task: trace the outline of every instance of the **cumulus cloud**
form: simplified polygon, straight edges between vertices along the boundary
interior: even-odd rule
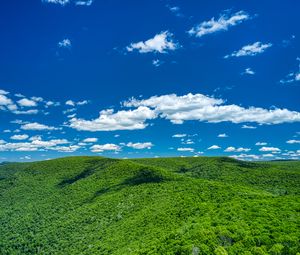
[[[73,107],[77,105],[80,106],[88,104],[89,102],[88,100],[84,100],[76,102],[72,100],[67,100],[65,103],[66,105],[71,106]]]
[[[22,134],[24,135],[14,135],[10,137],[10,139],[15,140],[26,140],[29,136],[26,134]]]
[[[264,146],[268,144],[265,142],[258,142],[254,145],[259,146]]]
[[[85,143],[93,143],[98,141],[98,138],[87,138],[82,141]]]
[[[213,145],[209,147],[208,146],[207,150],[216,150],[221,148],[221,147],[217,145]]]
[[[82,6],[90,6],[93,2],[93,0],[78,0],[80,1],[75,1],[75,5]]]
[[[255,56],[255,55],[263,53],[266,49],[270,48],[272,45],[273,44],[269,43],[264,44],[260,42],[255,42],[255,43],[244,46],[239,50],[238,51],[234,51],[232,54],[228,55],[227,54],[224,58],[234,57],[251,56]]]
[[[56,4],[63,5],[63,6],[71,2],[69,1],[71,0],[43,0],[41,1],[47,3]]]
[[[176,94],[172,94],[160,96],[154,96],[147,99],[137,100],[139,99],[132,98],[128,101],[124,102],[123,105],[129,107],[150,107],[156,114],[156,115],[169,120],[175,124],[181,124],[185,121],[191,120],[195,120],[203,122],[216,123],[228,121],[234,123],[252,122],[260,124],[276,124],[285,123],[300,122],[300,114],[299,112],[276,108],[270,110],[257,107],[252,107],[246,108],[233,104],[226,104],[224,100],[206,96],[201,94],[192,94],[191,93],[181,96],[177,96]],[[242,128],[249,128],[249,126],[245,126]]]
[[[291,83],[298,82],[300,81],[300,58],[297,58],[297,60],[298,62],[299,60],[298,71],[294,71],[289,73],[285,78],[280,80],[279,82],[282,84],[287,84]]]
[[[128,46],[126,48],[128,52],[131,52],[135,50],[139,52],[140,53],[147,53],[151,52],[156,53],[166,53],[169,51],[173,51],[179,48],[181,46],[173,40],[173,34],[168,31],[164,31],[159,34],[157,34],[152,38],[146,41],[141,41],[136,43],[132,43]]]
[[[46,130],[56,130],[59,128],[55,128],[55,127],[42,124],[35,122],[31,123],[28,123],[21,125],[21,129],[26,130],[41,130],[39,131]]]
[[[227,138],[229,136],[225,133],[221,133],[223,134],[219,134],[218,137],[221,138]]]
[[[175,134],[171,137],[176,138],[182,138],[187,136],[187,134]]]
[[[240,128],[245,129],[255,129],[258,127],[248,125],[244,125]]]
[[[109,144],[98,145],[94,145],[90,147],[91,151],[97,153],[107,151],[114,151],[116,152],[121,150],[121,147],[119,145],[113,144],[107,143]]]
[[[23,98],[17,101],[17,102],[20,106],[25,107],[33,107],[37,106],[37,104],[35,100],[31,100],[26,98]]]
[[[182,148],[177,148],[177,151],[184,152],[194,152],[194,148],[184,147]]]
[[[243,153],[238,155],[234,155],[228,156],[239,160],[258,160],[261,158],[257,155],[251,154],[243,154]]]
[[[71,143],[65,139],[55,139],[44,141],[39,137],[32,137],[34,138],[29,140],[32,142],[5,143],[0,144],[0,151],[45,151],[49,150],[65,152],[73,152],[81,148],[77,145],[72,145],[66,146],[65,144]]]
[[[141,142],[135,143],[130,142],[126,144],[126,146],[134,149],[151,149],[154,145],[150,142],[149,142],[139,143]]]
[[[59,44],[57,44],[59,48],[71,48],[72,46],[71,40],[67,38],[66,38],[61,41],[57,43]]]
[[[197,37],[201,37],[205,35],[228,30],[229,28],[230,27],[235,26],[249,19],[251,19],[250,18],[249,14],[244,11],[241,11],[231,14],[228,12],[225,13],[220,15],[218,19],[212,18],[208,21],[204,21],[201,23],[191,28],[188,32],[191,35],[193,35]]]
[[[250,148],[244,148],[242,147],[236,148],[232,146],[228,147],[223,151],[228,152],[247,152],[251,150]]]
[[[259,149],[259,151],[264,152],[279,152],[282,150],[276,147],[263,147]]]
[[[88,120],[73,118],[70,121],[70,127],[81,131],[102,131],[125,130],[129,130],[144,129],[147,125],[146,120],[157,118],[155,112],[147,107],[141,106],[136,109],[127,111],[123,110],[115,112],[111,109],[101,111],[100,116],[96,119],[92,120]]]
[[[251,68],[247,68],[240,74],[245,75],[245,74],[248,75],[254,75],[255,73]]]
[[[291,144],[300,144],[300,140],[295,140],[294,139],[286,141],[286,143]]]

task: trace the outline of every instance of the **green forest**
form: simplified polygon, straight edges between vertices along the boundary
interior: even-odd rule
[[[39,254],[126,255],[151,254],[176,255],[183,254],[200,255],[204,254],[221,255],[231,254],[242,255],[261,255],[300,254],[300,161],[246,162],[224,157],[165,158],[139,159],[117,159],[98,157],[67,157],[58,159],[28,163],[3,163],[0,167],[0,255],[29,254]]]

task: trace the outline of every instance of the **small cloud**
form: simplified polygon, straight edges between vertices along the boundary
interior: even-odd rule
[[[72,43],[71,43],[70,39],[66,39],[68,38],[64,39],[61,41],[57,43],[59,44],[57,44],[59,48],[71,48],[72,47]]]
[[[166,6],[169,10],[169,11],[175,15],[177,17],[184,17],[184,16],[181,12],[180,7],[176,6],[174,6],[166,5]]]
[[[300,58],[297,58],[298,62],[299,60],[298,71],[291,72],[287,75],[286,76],[285,78],[280,80],[279,82],[282,84],[286,84],[290,83],[299,82],[300,80]]]
[[[279,148],[275,147],[263,147],[259,149],[259,151],[264,152],[280,152],[281,150]]]
[[[247,152],[251,150],[250,148],[244,148],[242,147],[236,148],[232,146],[228,147],[223,151],[228,152]]]
[[[21,129],[26,130],[56,130],[59,129],[51,126],[49,126],[35,122],[31,123],[29,123],[21,125]]]
[[[24,98],[22,99],[21,99],[18,101],[17,102],[20,106],[25,107],[33,107],[37,106],[37,105],[36,101],[25,98]]]
[[[218,137],[221,138],[227,138],[229,136],[225,133],[221,133],[223,134],[219,134]]]
[[[163,64],[163,61],[162,61],[158,59],[154,59],[153,61],[152,59],[152,64],[156,67],[158,67]]]
[[[270,48],[272,45],[273,44],[269,43],[264,44],[260,42],[255,42],[255,43],[244,46],[239,50],[238,51],[234,51],[232,54],[224,56],[224,58],[234,57],[251,56],[255,56],[255,55],[263,53],[266,49]]]
[[[254,145],[259,146],[264,146],[268,144],[265,142],[258,142]]]
[[[209,150],[216,150],[221,148],[221,147],[217,145],[213,145],[208,148],[206,149]]]
[[[150,142],[138,143],[134,143],[130,142],[126,144],[126,146],[134,149],[151,149],[154,145]]]
[[[175,134],[171,137],[176,138],[182,138],[187,136],[187,134]]]
[[[153,38],[149,39],[146,41],[141,41],[136,43],[132,43],[128,46],[126,48],[128,52],[132,52],[135,50],[139,52],[140,53],[151,53],[149,52],[156,53],[166,53],[169,51],[173,51],[179,48],[180,46],[178,43],[174,42],[173,38],[173,34],[168,31],[164,31],[159,34],[156,34]]]
[[[75,5],[80,6],[88,6],[92,5],[93,1],[94,0],[77,0],[79,1],[75,1]]]
[[[10,137],[10,139],[15,140],[26,140],[29,136],[26,134],[22,135],[14,135]]]
[[[240,128],[245,129],[255,129],[258,127],[247,125],[242,125],[242,127]]]
[[[251,68],[247,68],[240,74],[245,75],[254,75],[255,73]]]
[[[177,148],[177,151],[184,152],[194,152],[194,148],[190,148],[186,147],[184,148]]]
[[[42,2],[46,3],[55,4],[62,5],[63,6],[71,2],[69,1],[71,0],[42,0]]]
[[[291,144],[300,144],[300,140],[290,140],[286,141],[286,143]]]
[[[115,144],[104,144],[102,145],[94,145],[90,147],[91,151],[97,153],[107,151],[114,151],[116,152],[121,150],[121,147]]]
[[[98,141],[98,138],[87,138],[82,141],[85,143],[93,143]]]
[[[197,37],[201,37],[208,34],[211,34],[222,31],[227,31],[230,27],[235,26],[251,18],[250,17],[245,11],[240,11],[231,15],[227,12],[223,14],[221,14],[217,20],[214,17],[210,19],[212,20],[207,21],[203,21],[203,22],[195,26],[188,31],[189,34]]]

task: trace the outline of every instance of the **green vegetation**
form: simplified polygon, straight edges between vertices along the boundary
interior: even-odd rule
[[[40,162],[4,164],[0,166],[0,255],[25,254],[104,254],[122,255],[127,254],[158,254],[169,255],[190,254],[194,255],[207,254],[221,255],[225,254],[264,255],[290,254],[299,255],[300,247],[300,162],[267,162],[257,163],[243,162],[227,158],[171,158],[122,160],[97,157],[71,157]]]

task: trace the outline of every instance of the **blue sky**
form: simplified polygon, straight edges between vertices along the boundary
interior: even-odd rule
[[[300,43],[299,14],[300,2],[291,0],[283,1],[187,1],[160,0],[154,1],[47,0],[11,1],[0,2],[0,25],[1,29],[0,54],[0,161],[28,161],[75,155],[100,155],[112,157],[134,157],[224,155],[247,160],[300,159]]]

